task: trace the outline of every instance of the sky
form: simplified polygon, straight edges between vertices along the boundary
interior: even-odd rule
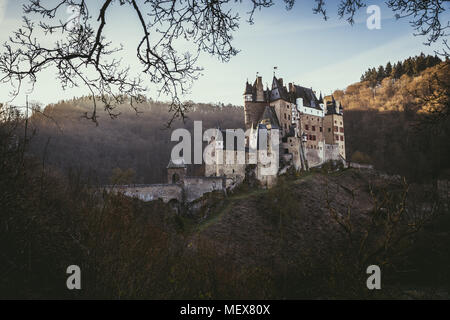
[[[247,80],[253,82],[258,72],[263,78],[263,83],[270,85],[275,70],[276,76],[283,78],[285,83],[291,82],[310,88],[327,95],[337,89],[342,89],[359,80],[362,73],[370,67],[385,65],[388,61],[395,62],[420,53],[431,54],[442,47],[440,42],[431,46],[424,46],[425,38],[413,35],[414,31],[407,19],[396,20],[392,11],[381,1],[365,1],[369,5],[378,5],[381,9],[381,29],[368,30],[366,22],[370,15],[364,8],[358,12],[354,26],[337,18],[337,1],[328,1],[327,9],[330,19],[326,21],[319,15],[313,14],[314,0],[297,1],[292,10],[287,11],[281,1],[276,0],[275,6],[256,12],[254,18],[255,22],[252,26],[246,22],[248,7],[245,0],[243,4],[235,4],[241,17],[240,27],[234,34],[234,45],[241,51],[227,63],[222,63],[217,58],[202,54],[198,64],[204,68],[202,75],[194,84],[189,95],[182,98],[198,102],[243,105],[243,97],[244,85]],[[125,49],[123,55],[134,71],[138,70],[135,55],[136,41],[140,35],[136,19],[131,11],[117,7],[108,18],[106,28],[107,35],[112,41],[123,44]],[[55,78],[55,69],[48,69],[39,75],[33,92],[28,92],[30,100],[46,104],[89,93],[86,87],[63,90]],[[21,26],[22,5],[28,1],[0,0],[0,43],[6,42],[12,31]],[[0,84],[0,102],[9,101],[9,93],[12,88],[4,84]],[[11,104],[24,105],[26,89]],[[148,96],[157,99],[155,90],[149,82]],[[446,21],[448,21],[450,5],[447,4]],[[94,4],[95,0],[91,0],[87,3]],[[165,96],[158,99],[165,100]]]

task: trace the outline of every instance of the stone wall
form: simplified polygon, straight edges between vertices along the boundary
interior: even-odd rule
[[[185,201],[189,202],[193,201],[199,198],[204,194],[210,192],[220,190],[225,191],[225,183],[223,177],[187,177],[184,179]]]
[[[266,106],[269,105],[265,102],[250,102],[246,101],[244,104],[245,122],[245,129],[249,129],[253,122],[253,125],[256,125],[259,121],[259,120],[262,116]]]
[[[360,169],[373,169],[374,167],[373,165],[367,164],[361,164],[353,162],[348,162],[347,165],[348,167]]]
[[[132,197],[136,197],[144,201],[151,201],[161,199],[166,203],[172,200],[182,201],[183,189],[181,185],[175,184],[153,184],[149,185],[116,186],[113,191],[120,192],[126,195]]]
[[[325,144],[324,147],[324,162],[326,162],[332,160],[342,160],[342,159],[339,152],[339,145],[337,144]]]

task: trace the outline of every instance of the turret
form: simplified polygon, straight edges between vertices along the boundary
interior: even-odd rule
[[[170,160],[168,165],[167,167],[168,183],[171,184],[182,184],[186,175],[187,169],[186,165],[183,159],[177,159],[175,160]]]
[[[252,101],[253,99],[253,89],[251,84],[250,84],[247,79],[246,84],[246,85],[244,93],[244,101]]]
[[[258,76],[256,80],[256,101],[259,102],[264,102],[264,91],[262,81],[262,77],[260,76]]]

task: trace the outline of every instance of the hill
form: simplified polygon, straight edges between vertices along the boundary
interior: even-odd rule
[[[47,163],[65,171],[70,170],[81,171],[85,176],[89,175],[102,183],[109,183],[114,169],[131,170],[135,173],[128,182],[141,183],[156,183],[167,182],[166,169],[170,156],[171,150],[175,143],[170,142],[171,132],[177,128],[185,128],[193,134],[193,121],[201,120],[204,130],[220,126],[224,128],[236,128],[243,127],[243,111],[241,107],[226,105],[195,104],[189,111],[185,123],[181,121],[175,121],[169,130],[166,125],[170,119],[169,104],[151,101],[137,105],[138,114],[128,105],[124,104],[116,108],[114,112],[120,115],[113,119],[105,112],[98,112],[98,126],[83,117],[84,112],[90,112],[92,108],[92,101],[87,98],[77,98],[46,106],[42,113],[36,113],[30,118],[29,125],[35,132],[29,150],[41,159],[45,156]],[[202,174],[202,168],[198,166],[192,166],[189,174],[196,175]]]
[[[381,68],[383,72],[371,69],[362,77],[363,81],[348,86],[345,90],[333,92],[335,96],[345,107],[344,123],[346,135],[346,152],[348,160],[371,163],[381,171],[405,176],[414,181],[436,179],[450,174],[450,122],[450,117],[441,115],[449,115],[450,91],[450,63],[433,57],[421,55],[395,64],[390,74],[386,70],[388,66]],[[169,130],[165,126],[170,118],[168,104],[151,101],[138,105],[139,114],[128,105],[121,105],[114,111],[120,115],[113,119],[105,112],[99,112],[99,126],[83,118],[83,114],[92,110],[92,100],[82,97],[47,105],[42,113],[34,113],[28,122],[35,134],[30,145],[30,152],[47,163],[66,172],[75,171],[103,183],[108,183],[120,176],[124,182],[141,183],[159,183],[167,181],[165,171],[173,144],[169,141],[173,129],[184,127],[193,133],[193,120],[203,120],[203,128],[242,128],[244,120],[243,107],[227,105],[196,104],[188,113],[187,122],[175,121]],[[189,168],[189,175],[203,175],[203,166],[196,165]],[[378,80],[373,83],[369,76],[375,73]],[[435,124],[433,118],[439,118],[439,123]]]
[[[447,100],[450,84],[450,62],[445,61],[419,71],[405,73],[400,75],[384,75],[375,80],[367,79],[363,76],[362,81],[348,86],[345,90],[338,90],[333,93],[336,99],[341,101],[344,106],[345,110],[365,110],[394,111],[407,112],[411,114],[418,112],[429,112],[433,110],[433,106],[440,105],[449,101],[425,101],[424,99],[428,97],[438,98],[437,95],[445,95]]]
[[[448,137],[450,133],[450,61],[444,61],[420,71],[405,73],[400,76],[386,75],[377,82],[373,83],[364,76],[363,81],[350,85],[344,90],[334,91],[335,98],[341,101],[344,107],[344,122],[346,133],[346,144],[348,159],[357,162],[368,162],[374,164],[377,169],[390,173],[403,175],[414,181],[434,179],[450,175],[450,141]],[[407,64],[408,59],[402,64]],[[409,64],[414,66],[413,61]]]
[[[401,178],[388,176],[372,171],[357,171],[353,169],[333,173],[314,171],[304,175],[285,175],[271,190],[254,188],[244,184],[232,194],[210,193],[188,207],[156,201],[147,203],[121,195],[107,194],[76,175],[64,176],[31,158],[20,161],[22,147],[18,149],[17,157],[11,156],[11,150],[0,149],[0,204],[2,213],[0,226],[1,274],[9,275],[0,279],[0,296],[6,298],[214,299],[359,298],[448,298],[449,232],[449,220],[443,203],[435,199],[436,191],[432,185],[405,185]],[[67,266],[75,263],[82,268],[83,291],[70,291],[65,288]],[[375,263],[382,267],[383,291],[369,291],[366,287],[366,267]]]

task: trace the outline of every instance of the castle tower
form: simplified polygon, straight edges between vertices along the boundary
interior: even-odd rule
[[[325,130],[324,135],[326,144],[333,144],[338,145],[339,153],[343,159],[346,159],[345,146],[344,119],[343,121],[343,109],[341,104],[335,100],[333,96],[326,96],[324,100],[326,114],[324,118],[324,126]]]
[[[244,93],[244,103],[245,125],[245,129],[251,129],[252,123],[257,124],[264,111],[264,108],[267,104],[265,100],[263,85],[262,81],[262,77],[258,76],[255,81],[253,85],[249,84],[247,80]]]
[[[179,159],[178,161],[174,160],[174,161],[170,160],[168,166],[167,165],[168,184],[176,184],[183,183],[185,176],[186,178],[187,169],[186,164],[185,164],[183,159]]]
[[[256,80],[256,102],[264,102],[264,91],[262,81],[262,77],[258,76]]]

